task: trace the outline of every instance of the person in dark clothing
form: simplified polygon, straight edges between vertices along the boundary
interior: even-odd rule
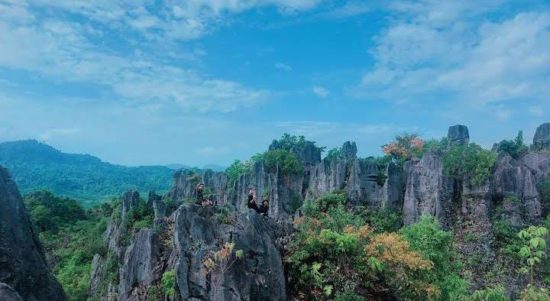
[[[264,216],[268,217],[269,213],[269,202],[266,198],[258,209],[258,213],[259,213]]]
[[[255,200],[252,196],[252,199],[249,194],[248,202],[247,205],[249,209],[252,209],[256,211],[257,213],[259,209]]]

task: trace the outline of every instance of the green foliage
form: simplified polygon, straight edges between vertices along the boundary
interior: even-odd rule
[[[252,165],[251,161],[242,162],[239,160],[235,160],[225,171],[228,177],[230,185],[228,186],[232,186],[238,179],[241,175],[246,173],[250,173],[252,169]]]
[[[54,196],[51,192],[45,191],[40,191],[27,195],[25,198],[25,205],[29,210],[33,224],[38,227],[41,232],[47,231],[57,232],[57,227],[85,218],[85,210],[79,205],[77,201],[67,198],[62,198]]]
[[[278,170],[281,174],[287,175],[300,174],[303,169],[301,164],[297,157],[292,153],[290,151],[277,149],[269,151],[263,154],[263,161],[268,172],[274,172]]]
[[[528,152],[528,146],[524,145],[523,132],[519,130],[518,134],[514,140],[504,140],[499,143],[497,147],[498,152],[503,152],[507,153],[514,158],[517,159],[523,155]]]
[[[457,258],[458,256],[453,245],[453,233],[442,230],[435,218],[431,216],[423,216],[420,221],[401,230],[401,232],[410,245],[412,249],[420,252],[423,258],[430,260],[434,265],[432,270],[419,273],[418,277],[426,282],[436,284],[440,290],[440,294],[438,300],[457,300],[467,294],[468,283],[460,275],[461,265]]]
[[[533,275],[536,268],[542,264],[542,260],[546,258],[546,242],[545,237],[549,236],[547,228],[543,227],[530,226],[530,227],[519,232],[518,236],[522,241],[522,245],[518,253],[522,260],[522,265],[521,272],[530,275],[530,282],[533,283]]]
[[[222,206],[217,207],[217,211],[214,215],[217,221],[223,224],[234,224],[235,220],[233,215],[235,211],[235,209],[231,206],[227,204],[225,204]]]
[[[432,139],[425,142],[424,147],[424,153],[428,153],[428,152],[440,155],[443,155],[447,150],[449,146],[449,143],[447,138],[446,137],[439,140],[435,139]]]
[[[447,176],[460,179],[470,179],[471,183],[475,185],[480,185],[486,182],[489,178],[491,174],[491,171],[496,161],[496,155],[493,153],[482,148],[478,145],[473,143],[466,145],[452,145],[445,153],[443,159],[444,171]]]
[[[161,282],[164,295],[169,298],[174,298],[177,292],[176,281],[176,274],[175,270],[169,270],[171,271],[166,271],[162,276]]]
[[[24,194],[43,189],[47,189],[58,195],[66,196],[81,201],[86,207],[90,207],[99,202],[113,196],[117,196],[131,189],[136,189],[142,192],[154,191],[168,191],[171,185],[173,170],[160,166],[127,167],[106,163],[93,156],[76,154],[65,154],[49,146],[33,140],[23,141],[0,143],[0,165],[9,169],[20,190]]]
[[[327,154],[324,159],[326,162],[330,162],[341,157],[341,148],[331,148],[327,153]]]
[[[385,209],[371,210],[366,210],[366,217],[367,221],[374,229],[374,231],[378,233],[383,232],[395,232],[401,228],[402,219],[401,215],[389,209],[383,208]]]
[[[304,136],[296,136],[285,133],[280,139],[276,140],[273,141],[272,145],[273,145],[275,149],[290,151],[303,148],[309,143],[313,143],[314,145],[314,142],[310,142],[306,140]]]
[[[25,196],[25,204],[38,231],[46,252],[50,254],[49,258],[56,258],[52,271],[62,285],[70,301],[87,300],[87,291],[89,285],[92,259],[95,254],[106,256],[107,250],[102,239],[102,235],[106,228],[107,216],[110,212],[109,206],[99,206],[87,212],[76,201],[65,198],[59,198],[48,192],[39,192]]]
[[[513,227],[504,219],[499,218],[492,221],[493,228],[493,232],[495,236],[495,249],[502,255],[510,258],[515,261],[520,259],[518,254],[521,247],[521,241],[517,234],[517,230]]]
[[[127,213],[126,218],[126,225],[127,229],[138,230],[142,228],[152,228],[154,219],[154,212],[152,207],[148,206],[146,202],[142,199],[140,199],[138,204]]]
[[[289,244],[289,253],[286,259],[290,276],[293,280],[291,289],[299,300],[368,300],[373,296],[386,296],[388,289],[406,292],[418,299],[427,296],[432,287],[429,283],[414,280],[415,271],[429,269],[431,263],[421,258],[420,254],[410,250],[407,242],[398,234],[375,234],[366,223],[362,215],[346,209],[345,205],[346,199],[344,194],[331,193],[305,204],[303,217],[296,220],[296,225],[299,230]]]
[[[464,298],[460,300],[475,301],[510,301],[509,297],[507,296],[506,291],[502,286],[497,286],[497,287],[482,289],[484,290],[478,290],[473,293],[469,298]]]
[[[539,288],[532,285],[528,285],[526,289],[521,293],[520,298],[518,301],[550,301],[550,297],[548,289],[544,288]]]
[[[366,299],[361,296],[350,290],[347,291],[339,293],[337,293],[335,298],[334,301],[365,301]]]

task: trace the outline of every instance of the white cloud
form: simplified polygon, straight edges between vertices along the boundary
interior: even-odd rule
[[[287,71],[292,71],[293,69],[290,65],[283,63],[279,62],[275,64],[275,68],[280,70]]]
[[[507,108],[501,107],[500,107],[496,109],[495,114],[498,120],[501,121],[506,121],[513,115],[513,111]]]
[[[541,105],[536,105],[534,106],[530,106],[528,109],[528,110],[531,114],[535,116],[540,117],[544,115],[544,110]]]
[[[330,91],[327,89],[323,87],[319,86],[315,86],[312,88],[312,92],[320,98],[326,98],[330,95]]]
[[[121,53],[94,43],[92,39],[99,35],[90,26],[66,20],[34,18],[30,17],[23,23],[12,20],[21,15],[34,16],[32,10],[24,5],[8,5],[4,8],[0,7],[3,11],[16,13],[0,15],[0,67],[27,71],[44,76],[50,80],[72,83],[80,82],[104,86],[118,98],[130,103],[158,103],[186,110],[230,112],[240,108],[254,105],[262,101],[267,95],[266,91],[246,87],[239,83],[202,74],[191,69],[170,64],[156,53],[148,55],[138,51],[134,53]],[[91,17],[96,17],[97,9],[103,12],[115,2],[97,2],[107,7],[95,6],[86,0],[81,10]],[[135,19],[134,27],[148,28],[155,27],[157,20],[149,15]],[[119,18],[120,14],[114,7],[110,14],[97,16],[98,20],[113,18]],[[65,5],[71,9],[76,4],[60,1],[57,5]],[[136,14],[146,14],[140,11]]]
[[[528,99],[539,100],[550,94],[550,42],[550,13],[546,11],[519,13],[509,18],[498,21],[488,21],[484,14],[498,7],[499,1],[484,2],[480,7],[478,2],[468,1],[425,1],[415,2],[395,1],[390,6],[395,15],[395,20],[388,28],[375,38],[375,47],[371,50],[375,60],[375,65],[373,69],[364,74],[359,94],[371,98],[398,100],[418,100],[437,97],[445,100],[466,103],[476,106]]]
[[[77,128],[54,128],[46,130],[44,133],[40,134],[40,139],[46,141],[61,137],[73,136],[79,133],[81,131]]]

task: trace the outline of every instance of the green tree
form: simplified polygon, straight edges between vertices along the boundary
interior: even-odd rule
[[[456,300],[467,295],[468,282],[460,276],[461,265],[458,259],[458,255],[455,250],[453,243],[453,236],[452,232],[442,230],[436,219],[432,216],[423,216],[420,221],[401,230],[401,232],[405,238],[410,244],[412,249],[418,251],[426,259],[430,260],[434,265],[433,269],[420,273],[419,277],[429,283],[433,283],[437,285],[441,292],[437,300]]]
[[[491,171],[496,161],[496,154],[482,148],[476,144],[472,143],[467,145],[453,145],[446,151],[443,157],[444,172],[448,176],[459,179],[470,179],[471,183],[475,185],[480,185],[486,182],[489,178],[491,174]]]
[[[546,242],[545,238],[548,234],[548,230],[544,227],[531,226],[519,232],[518,236],[522,241],[523,243],[519,251],[519,255],[522,259],[522,263],[523,265],[520,271],[525,274],[529,274],[530,283],[532,284],[535,269],[542,264],[542,260],[546,257]]]

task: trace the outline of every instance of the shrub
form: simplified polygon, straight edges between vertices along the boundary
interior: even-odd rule
[[[299,160],[294,154],[289,151],[285,150],[272,150],[265,153],[262,158],[266,169],[270,172],[274,172],[278,170],[284,175],[300,174],[302,171],[302,166]]]
[[[510,301],[510,300],[506,293],[505,289],[501,286],[497,286],[497,287],[482,289],[484,290],[478,290],[473,293],[471,297],[460,299],[466,301]]]
[[[402,217],[397,213],[391,210],[384,208],[385,209],[373,210],[366,210],[366,219],[370,225],[374,228],[374,231],[378,233],[383,232],[395,232],[401,228]]]
[[[524,144],[523,133],[522,131],[519,131],[518,134],[514,140],[504,140],[499,143],[497,147],[498,152],[503,152],[507,153],[514,158],[517,159],[523,155],[528,152],[528,147]]]
[[[518,236],[522,241],[522,245],[518,253],[522,260],[523,267],[519,270],[523,273],[528,274],[530,278],[530,283],[533,283],[533,278],[535,269],[542,264],[542,260],[546,257],[546,241],[545,239],[548,235],[548,230],[544,227],[529,226],[530,227],[519,232]]]
[[[177,292],[176,285],[176,274],[175,270],[168,270],[170,271],[165,271],[162,276],[161,282],[164,295],[169,298],[174,298]]]
[[[423,151],[424,145],[424,141],[419,138],[417,134],[405,134],[396,136],[395,140],[383,146],[383,152],[387,155],[391,157],[397,162],[401,163],[414,157],[420,157]]]
[[[406,240],[410,243],[412,250],[418,251],[425,259],[430,260],[433,264],[433,269],[428,272],[421,272],[418,277],[426,282],[436,284],[441,292],[438,300],[456,300],[467,294],[468,283],[460,275],[461,265],[458,259],[458,255],[455,250],[453,243],[453,233],[442,230],[435,218],[431,216],[423,216],[419,222],[404,228],[401,231]]]
[[[538,288],[534,286],[530,285],[528,285],[526,289],[521,292],[520,299],[517,301],[550,301],[550,297],[548,289],[544,288]]]
[[[478,145],[472,143],[468,145],[452,145],[444,155],[443,159],[444,171],[446,175],[456,179],[462,179],[469,178],[472,184],[476,185],[480,185],[486,182],[490,177],[492,168],[496,161],[496,155],[489,151],[485,150]]]
[[[248,161],[242,162],[239,160],[235,160],[225,171],[228,177],[229,181],[229,186],[232,186],[239,178],[242,174],[250,173],[252,170],[252,161]]]
[[[395,233],[388,233],[375,234],[362,216],[346,209],[345,204],[345,195],[337,193],[328,194],[306,204],[303,217],[297,219],[295,223],[299,230],[289,244],[289,251],[285,259],[287,263],[292,286],[291,291],[295,293],[297,298],[303,300],[367,300],[373,296],[387,296],[388,289],[404,293],[406,292],[421,299],[431,294],[429,290],[437,290],[428,283],[415,280],[415,272],[431,267],[431,262],[422,258],[420,254],[410,249],[408,242],[400,235]]]

